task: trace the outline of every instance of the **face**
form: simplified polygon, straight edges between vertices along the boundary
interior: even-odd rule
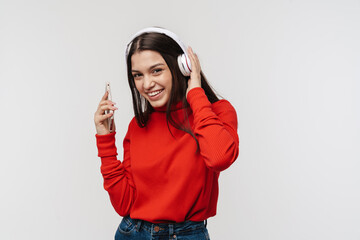
[[[136,87],[139,92],[144,98],[148,100],[153,108],[165,106],[168,101],[169,100],[172,86],[172,77],[171,72],[164,59],[158,52],[149,50],[145,50],[143,51],[139,51],[133,54],[131,58],[132,73]]]

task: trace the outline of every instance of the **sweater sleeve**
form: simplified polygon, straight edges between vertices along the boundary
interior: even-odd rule
[[[124,153],[124,157],[121,163],[117,158],[117,149],[115,143],[115,132],[105,135],[96,135],[98,151],[98,155],[101,159],[101,171],[104,181],[104,188],[108,193],[112,204],[117,213],[122,216],[126,216],[130,214],[130,209],[134,201],[136,193],[136,189],[132,179],[131,168],[131,164],[129,151],[130,145],[130,133],[129,129],[123,141]]]
[[[229,167],[237,158],[239,151],[239,140],[237,132],[237,116],[235,110],[229,102],[225,100],[220,100],[213,104],[210,103],[202,88],[195,88],[190,90],[187,96],[187,99],[193,112],[194,118],[194,133],[199,143],[200,153],[202,155],[206,165],[215,171],[219,172]]]

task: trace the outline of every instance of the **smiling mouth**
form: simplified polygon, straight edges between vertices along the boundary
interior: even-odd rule
[[[159,90],[155,91],[148,93],[147,94],[148,96],[153,97],[161,93],[164,89]]]

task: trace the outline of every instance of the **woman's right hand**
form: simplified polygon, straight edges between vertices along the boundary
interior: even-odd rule
[[[114,106],[116,104],[108,99],[108,91],[106,91],[99,104],[97,110],[94,115],[94,119],[97,135],[102,135],[109,134],[110,132],[108,124],[108,118],[110,118],[115,110],[118,110],[118,108]],[[110,114],[105,114],[106,109],[107,110],[112,110],[113,112],[108,113]],[[115,123],[113,123],[113,129],[115,129]]]

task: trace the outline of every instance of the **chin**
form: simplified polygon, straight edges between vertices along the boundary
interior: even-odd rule
[[[154,108],[158,108],[166,106],[166,101],[165,103],[163,102],[150,102],[150,105]]]
[[[167,103],[169,98],[167,96],[163,96],[162,98],[155,100],[150,100],[148,97],[147,99],[152,107],[154,108],[158,108],[166,106]]]

